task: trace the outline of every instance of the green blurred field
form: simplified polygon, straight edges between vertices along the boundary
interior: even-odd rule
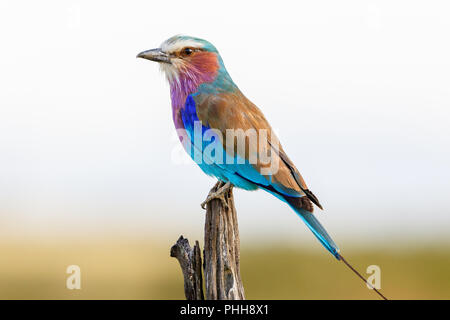
[[[181,273],[177,261],[169,257],[170,241],[161,241],[157,243],[149,239],[133,240],[86,240],[81,243],[61,239],[57,241],[3,241],[0,245],[0,299],[184,299]],[[327,254],[312,252],[301,248],[289,249],[281,245],[269,248],[255,247],[244,247],[241,255],[242,275],[248,299],[377,299],[376,295],[365,287],[343,264],[334,260]],[[377,264],[382,268],[382,291],[391,299],[450,299],[450,262],[449,247],[429,247],[415,251],[398,249],[394,250],[370,250],[366,252],[347,250],[345,255],[359,270],[364,271],[368,265]],[[80,265],[82,274],[81,290],[68,290],[65,286],[67,276],[66,267],[73,264]]]

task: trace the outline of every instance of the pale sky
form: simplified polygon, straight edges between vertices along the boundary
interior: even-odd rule
[[[0,61],[0,232],[18,233],[59,231],[94,234],[110,227],[125,233],[161,233],[175,239],[179,233],[201,234],[203,215],[200,205],[215,181],[204,175],[194,163],[180,165],[172,162],[172,152],[177,145],[171,116],[168,86],[155,63],[134,58],[138,52],[156,47],[170,36],[181,33],[207,39],[218,48],[232,78],[246,96],[259,106],[278,134],[285,149],[326,210],[316,213],[338,243],[348,238],[381,241],[387,237],[407,239],[436,238],[446,234],[450,226],[450,41],[450,4],[446,1],[276,1],[251,3],[244,1],[213,2],[179,1],[127,1],[120,4],[109,1],[1,1],[0,8],[1,51]],[[242,237],[297,238],[313,239],[301,221],[287,206],[263,191],[253,192],[235,191],[235,197]]]

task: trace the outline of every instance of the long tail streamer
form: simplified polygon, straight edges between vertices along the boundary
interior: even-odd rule
[[[372,289],[382,298],[385,300],[388,300],[385,296],[370,283],[355,269],[347,262],[341,254],[338,254],[340,259],[341,260],[343,261],[346,266],[347,266],[360,278]]]

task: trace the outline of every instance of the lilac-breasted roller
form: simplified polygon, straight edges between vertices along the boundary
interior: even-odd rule
[[[158,62],[170,85],[173,121],[183,144],[188,153],[206,174],[216,177],[222,183],[219,193],[211,196],[217,197],[229,187],[234,186],[248,190],[263,189],[289,205],[302,219],[321,243],[334,257],[347,263],[340,253],[338,247],[313,213],[314,204],[322,210],[320,202],[308,187],[294,164],[286,154],[260,109],[244,96],[228,74],[218,50],[208,41],[190,36],[177,35],[168,39],[158,48],[139,53],[137,57]]]

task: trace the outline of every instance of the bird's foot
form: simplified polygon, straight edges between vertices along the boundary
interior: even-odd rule
[[[228,208],[228,204],[226,199],[225,196],[230,189],[232,189],[233,185],[229,182],[223,183],[225,182],[219,181],[218,181],[209,193],[205,201],[201,203],[201,207],[206,210],[206,204],[212,200],[217,199],[221,200],[221,201],[225,208]]]

